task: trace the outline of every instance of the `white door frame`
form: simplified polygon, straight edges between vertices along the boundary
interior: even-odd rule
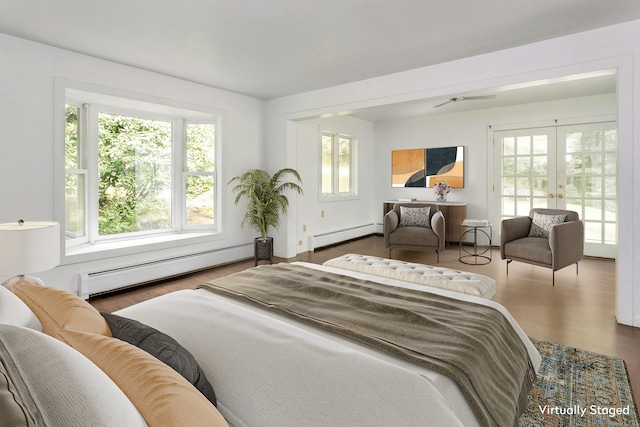
[[[488,182],[491,186],[487,194],[488,218],[496,218],[496,208],[499,196],[496,195],[495,168],[495,150],[494,143],[495,133],[504,131],[550,127],[570,126],[603,122],[616,122],[616,117],[612,115],[575,119],[553,120],[527,123],[492,125],[487,126],[487,164]],[[500,225],[494,223],[492,241],[496,242],[500,242]],[[618,150],[618,156],[620,156],[620,150]],[[618,133],[618,139],[620,139],[619,132]]]

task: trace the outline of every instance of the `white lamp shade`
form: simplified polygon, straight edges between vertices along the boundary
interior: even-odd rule
[[[20,225],[16,222],[0,224],[0,275],[11,275],[35,273],[50,269],[58,265],[60,261],[60,225],[56,222],[24,222]]]

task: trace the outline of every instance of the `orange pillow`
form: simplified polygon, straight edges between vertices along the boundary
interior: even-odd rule
[[[36,285],[22,284],[13,285],[12,290],[31,310],[41,323],[43,332],[57,338],[57,334],[60,330],[67,329],[89,332],[111,337],[111,331],[106,321],[100,313],[86,301],[76,295],[60,289]]]
[[[136,407],[150,427],[183,425],[187,426],[228,427],[226,421],[213,404],[206,399],[195,387],[174,370],[139,348],[115,338],[69,330],[59,330],[58,337],[88,358],[106,373],[119,387]]]

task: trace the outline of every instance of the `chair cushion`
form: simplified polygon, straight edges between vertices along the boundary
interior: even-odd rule
[[[431,228],[430,223],[430,207],[423,207],[415,208],[403,206],[400,206],[400,218],[399,227],[422,227]]]
[[[420,227],[399,227],[389,235],[389,244],[392,246],[396,245],[407,246],[427,246],[438,247],[439,242],[438,238],[430,228]]]
[[[504,245],[504,253],[507,258],[526,260],[541,264],[552,266],[552,256],[548,238],[532,237],[526,237],[509,242]]]
[[[548,238],[551,228],[555,225],[565,222],[566,218],[566,215],[551,215],[534,212],[532,223],[529,234],[529,237],[537,237]]]

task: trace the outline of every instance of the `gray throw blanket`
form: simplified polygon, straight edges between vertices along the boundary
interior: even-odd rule
[[[253,303],[265,308],[355,339],[397,356],[445,374],[457,382],[482,426],[509,426],[517,424],[519,416],[526,409],[528,392],[535,379],[535,373],[526,348],[509,322],[500,312],[490,307],[419,291],[395,287],[289,264],[261,266],[202,284],[198,287]]]

